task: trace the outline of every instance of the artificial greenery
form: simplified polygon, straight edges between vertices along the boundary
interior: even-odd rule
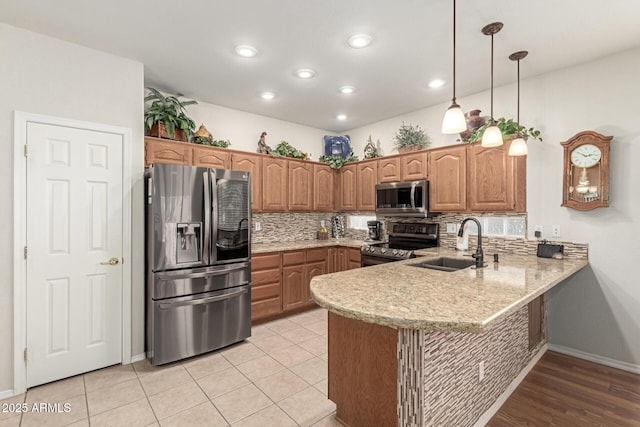
[[[307,155],[300,150],[292,146],[286,141],[281,141],[275,148],[271,150],[270,154],[273,156],[289,157],[290,158],[305,159]]]
[[[418,125],[414,126],[410,124],[405,124],[403,121],[394,138],[394,147],[397,149],[417,145],[421,146],[422,148],[426,148],[431,144],[427,134]]]
[[[180,94],[165,96],[155,88],[147,87],[147,89],[150,93],[144,98],[145,103],[151,101],[151,105],[147,107],[144,115],[145,127],[148,132],[156,122],[163,122],[168,135],[172,140],[175,136],[175,130],[179,129],[183,130],[188,141],[195,128],[195,124],[193,120],[187,116],[185,108],[188,105],[198,104],[196,100],[182,101],[178,98],[184,96]]]
[[[210,146],[222,148],[226,148],[231,145],[231,144],[230,140],[213,140],[211,137],[195,136],[193,138],[193,143]]]
[[[333,155],[325,156],[327,155],[320,156],[319,161],[326,163],[333,169],[339,169],[347,163],[358,161],[358,157],[354,155],[353,150],[351,150],[349,156],[345,158],[341,155]]]
[[[529,139],[542,141],[541,132],[533,127],[527,129],[525,126],[519,125],[512,119],[506,119],[502,117],[496,120],[496,124],[501,131],[504,139],[508,139],[519,133],[525,140]],[[463,142],[474,142],[481,141],[485,131],[490,125],[490,119],[487,119],[484,125],[476,130],[472,130],[469,137],[463,139]]]

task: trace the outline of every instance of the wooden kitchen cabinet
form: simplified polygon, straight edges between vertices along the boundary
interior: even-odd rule
[[[152,137],[145,137],[145,167],[155,163],[186,165],[192,164],[192,144],[170,141]]]
[[[313,212],[335,212],[335,179],[335,172],[329,165],[313,164]]]
[[[361,268],[361,255],[360,248],[348,248],[347,252],[348,266],[348,270],[352,269]]]
[[[377,182],[382,183],[397,182],[401,181],[401,156],[393,156],[391,157],[384,157],[378,160],[378,178]]]
[[[467,208],[467,145],[456,145],[430,150],[428,160],[428,164],[430,188],[430,210],[433,212],[465,212]]]
[[[529,342],[529,349],[531,350],[543,340],[545,336],[545,296],[543,294],[528,304],[528,320]]]
[[[313,277],[327,272],[327,248],[317,248],[315,249],[292,251],[283,253],[283,311],[292,310],[314,304],[310,290],[310,282]]]
[[[311,163],[300,161],[288,160],[288,186],[289,190],[288,199],[288,207],[289,211],[311,211],[313,207],[313,201],[314,197],[313,188],[313,166]]]
[[[357,162],[357,192],[356,199],[358,211],[375,211],[375,187],[378,177],[377,165],[378,166],[377,160]]]
[[[282,312],[282,276],[281,253],[276,253],[253,255],[252,260],[251,313],[252,321],[271,316],[276,315]]]
[[[317,248],[315,249],[308,249],[306,252],[306,257],[305,274],[307,285],[307,299],[306,303],[309,305],[316,304],[311,295],[310,288],[311,279],[316,276],[328,273],[328,248]]]
[[[288,210],[288,161],[285,159],[270,157],[264,157],[262,167],[262,211],[285,212]]]
[[[230,155],[229,151],[206,146],[197,146],[193,148],[193,165],[203,167],[214,168],[231,169],[231,164]]]
[[[231,157],[231,169],[233,170],[249,172],[251,175],[251,204],[252,212],[261,212],[262,208],[262,156],[257,154],[232,152]]]
[[[468,184],[468,210],[478,212],[524,211],[525,203],[526,160],[522,157],[509,156],[508,152],[511,141],[506,141],[502,146],[486,148],[479,143],[469,145],[468,160],[469,177]]]
[[[428,178],[427,158],[428,159],[427,151],[420,151],[418,152],[404,155],[400,157],[400,168],[401,174],[400,181],[405,181],[424,180]]]
[[[357,210],[357,198],[356,194],[357,184],[357,163],[344,165],[340,170],[339,175],[338,196],[336,206],[338,211],[353,211]]]
[[[328,272],[331,273],[344,271],[361,267],[361,254],[359,248],[333,247],[328,249]]]

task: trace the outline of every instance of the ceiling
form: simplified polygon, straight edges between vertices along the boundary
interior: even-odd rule
[[[451,100],[452,52],[452,0],[225,0],[141,1],[121,0],[99,1],[75,0],[3,0],[0,4],[0,20],[9,24],[142,62],[145,68],[145,84],[172,93],[179,92],[197,100],[336,132],[340,132]],[[495,85],[499,86],[516,80],[516,67],[507,57],[516,50],[529,50],[529,55],[521,64],[522,79],[640,46],[640,1],[609,0],[605,3],[594,0],[457,0],[457,97],[488,90],[490,82],[490,38],[479,31],[488,23],[501,20],[505,27],[495,37]],[[362,32],[372,34],[374,43],[363,49],[352,49],[345,43],[348,36]],[[235,56],[234,47],[239,44],[252,44],[260,50],[257,57],[250,59]],[[313,68],[317,73],[315,79],[303,80],[293,76],[298,68]],[[352,84],[358,90],[352,95],[339,94],[338,87]],[[442,88],[432,89],[426,84],[436,77],[447,81]],[[260,98],[259,93],[267,90],[275,92],[277,97],[269,102]],[[340,112],[348,115],[345,121],[335,119]]]

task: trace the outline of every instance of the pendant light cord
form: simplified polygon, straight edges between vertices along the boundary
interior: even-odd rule
[[[492,123],[494,123],[493,106],[493,88],[494,82],[493,84],[494,72],[494,35],[492,32],[491,37],[491,91],[490,95],[491,113],[491,119]]]
[[[452,100],[455,104],[456,98],[456,0],[453,0],[453,95]]]
[[[520,115],[520,59],[518,59],[517,62],[517,126],[518,132],[517,130],[517,135],[520,136],[519,113]]]

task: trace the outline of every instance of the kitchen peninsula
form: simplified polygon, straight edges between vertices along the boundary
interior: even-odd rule
[[[569,259],[559,260],[517,255],[500,255],[500,263],[489,262],[487,268],[475,269],[467,268],[452,272],[419,268],[411,264],[442,256],[469,259],[451,250],[439,248],[421,251],[421,258],[315,277],[311,283],[312,296],[319,305],[329,310],[329,398],[337,404],[337,417],[348,426],[380,425],[391,426],[473,425],[518,375],[545,347],[544,333],[532,342],[528,304],[587,265],[587,259]],[[544,331],[544,315],[536,318]]]

